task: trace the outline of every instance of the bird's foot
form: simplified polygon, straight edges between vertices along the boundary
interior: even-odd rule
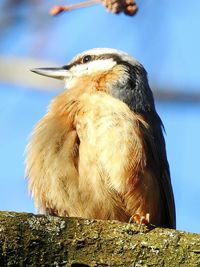
[[[137,213],[133,215],[132,215],[129,220],[129,223],[135,223],[141,226],[142,225],[147,225],[147,227],[150,223],[150,215],[148,212],[145,216],[141,216],[141,215]]]

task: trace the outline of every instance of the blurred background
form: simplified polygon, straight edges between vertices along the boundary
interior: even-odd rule
[[[171,1],[167,0],[158,1],[152,0],[138,0],[139,11],[136,16],[114,15],[109,13],[100,5],[81,9],[62,14],[56,17],[50,17],[47,12],[54,4],[70,4],[78,1],[46,0],[0,0],[0,123],[1,127],[0,136],[0,161],[1,165],[0,182],[0,210],[35,212],[34,205],[27,191],[27,185],[24,176],[24,152],[28,137],[34,125],[44,114],[51,99],[64,87],[59,81],[38,76],[30,72],[29,68],[40,67],[51,67],[63,65],[75,55],[84,50],[96,47],[109,47],[124,50],[139,60],[145,67],[149,75],[150,85],[154,92],[157,110],[162,119],[165,126],[167,151],[175,197],[177,214],[177,229],[200,233],[200,176],[199,172],[200,158],[200,58],[199,54],[200,42],[200,19],[199,15],[200,5],[199,0],[188,1],[184,0]]]

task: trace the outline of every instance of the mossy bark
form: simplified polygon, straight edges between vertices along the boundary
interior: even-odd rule
[[[71,266],[75,267],[94,266],[146,266],[189,267],[200,266],[200,235],[167,229],[157,228],[153,230],[149,230],[145,227],[132,224],[128,224],[115,221],[105,221],[74,218],[63,218],[50,216],[27,214],[29,213],[0,212],[0,266]]]

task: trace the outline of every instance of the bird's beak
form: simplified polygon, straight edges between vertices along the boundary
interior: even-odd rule
[[[71,76],[69,70],[68,71],[67,66],[63,66],[65,67],[57,68],[37,68],[31,69],[31,71],[37,74],[49,77],[58,79],[62,80],[66,78]]]

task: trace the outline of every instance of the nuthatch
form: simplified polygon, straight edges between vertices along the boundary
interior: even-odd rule
[[[52,101],[46,114],[35,127],[27,150],[26,173],[28,178],[29,188],[34,198],[36,206],[41,213],[63,216],[71,216],[87,218],[108,219],[114,219],[127,222],[131,217],[137,222],[147,222],[157,226],[175,228],[176,224],[174,199],[162,128],[162,122],[155,109],[153,95],[148,83],[146,71],[140,63],[124,52],[113,49],[100,48],[87,51],[75,57],[69,64],[59,68],[40,68],[31,70],[42,75],[64,80],[65,90]]]

